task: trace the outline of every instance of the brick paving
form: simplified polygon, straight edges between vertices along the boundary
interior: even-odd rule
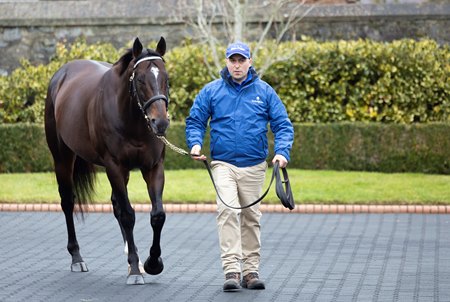
[[[384,213],[328,213],[279,213],[268,210],[263,216],[261,277],[266,281],[266,291],[243,290],[232,293],[222,293],[223,276],[221,272],[214,212],[209,211],[190,213],[173,212],[168,214],[162,237],[162,255],[165,265],[164,271],[158,276],[145,276],[146,285],[126,286],[127,267],[118,224],[111,213],[88,213],[83,224],[81,218],[76,224],[82,254],[89,268],[88,273],[70,273],[70,257],[66,249],[66,230],[62,212],[40,211],[2,211],[0,217],[0,302],[15,301],[193,301],[370,301],[450,301],[450,214]],[[148,213],[138,212],[135,235],[141,258],[146,259],[152,236]]]

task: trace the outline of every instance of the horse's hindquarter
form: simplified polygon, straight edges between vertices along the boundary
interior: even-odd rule
[[[101,91],[99,83],[102,77],[110,68],[99,62],[84,60],[79,60],[68,63],[61,69],[64,74],[63,82],[60,85],[54,100],[55,114],[55,118],[59,135],[66,145],[78,155],[89,161],[95,161],[98,155],[94,148],[92,143],[89,129],[93,126],[88,114],[89,108],[93,106],[97,96]]]

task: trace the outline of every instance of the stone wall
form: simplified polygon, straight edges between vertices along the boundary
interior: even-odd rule
[[[123,47],[137,36],[145,43],[165,37],[169,48],[176,46],[185,38],[190,36],[190,29],[179,16],[173,17],[166,5],[176,5],[177,0],[164,0],[164,6],[158,0],[137,0],[117,1],[96,0],[74,1],[56,1],[22,0],[10,1],[0,0],[0,74],[7,74],[19,65],[20,58],[26,58],[35,63],[46,63],[54,53],[55,46],[58,41],[71,42],[79,36],[84,36],[89,43],[99,42],[110,42],[116,47]],[[368,38],[379,41],[390,41],[403,38],[419,39],[426,37],[434,39],[442,44],[450,44],[450,5],[449,1],[435,2],[418,2],[395,4],[388,3],[380,4],[368,4],[364,1],[351,4],[333,5],[320,5],[313,7],[290,35],[305,35],[321,40]],[[255,12],[249,22],[252,31],[256,37],[265,20],[264,12]],[[310,6],[305,6],[304,11],[310,10]]]

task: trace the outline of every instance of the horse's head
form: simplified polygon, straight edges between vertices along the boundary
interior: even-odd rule
[[[154,134],[160,136],[164,135],[166,130],[169,125],[168,104],[169,100],[169,79],[165,67],[165,63],[162,57],[165,53],[166,49],[166,42],[162,36],[158,43],[156,50],[144,50],[142,45],[138,38],[135,39],[132,50],[133,60],[132,59],[133,71],[130,78],[132,94],[137,100],[139,106],[142,110],[146,119]]]

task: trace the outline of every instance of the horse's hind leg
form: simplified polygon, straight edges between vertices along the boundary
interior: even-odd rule
[[[67,248],[72,257],[71,271],[87,272],[88,271],[87,267],[82,258],[79,251],[79,247],[76,236],[73,216],[74,204],[73,175],[75,156],[71,150],[59,139],[56,129],[56,122],[54,116],[54,108],[51,96],[51,90],[49,89],[45,109],[45,132],[48,145],[54,160],[56,179],[57,177],[58,188],[61,199],[61,206],[65,216],[68,235],[68,241]]]
[[[87,267],[82,258],[79,251],[79,247],[76,236],[73,217],[74,203],[73,176],[75,157],[73,153],[62,141],[58,136],[55,117],[54,113],[55,109],[53,104],[52,93],[57,80],[55,75],[48,89],[45,107],[45,131],[47,143],[54,159],[55,171],[58,185],[58,189],[61,199],[61,206],[65,216],[68,235],[68,241],[67,248],[72,257],[71,271],[88,272]]]
[[[73,161],[67,160],[65,162],[55,163],[55,171],[57,179],[59,192],[61,199],[61,206],[65,216],[68,235],[68,241],[67,248],[72,257],[71,271],[76,272],[87,272],[88,268],[82,258],[80,253],[76,235],[73,215],[74,207],[74,196],[72,175],[74,156],[72,160]]]

